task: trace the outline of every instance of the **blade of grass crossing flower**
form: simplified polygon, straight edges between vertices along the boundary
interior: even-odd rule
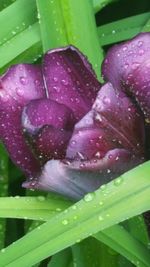
[[[64,212],[60,213],[55,217],[51,219],[16,242],[15,244],[11,245],[3,250],[0,257],[1,267],[6,266],[16,267],[17,266],[27,267],[34,264],[47,257],[63,249],[76,243],[77,240],[84,239],[90,235],[94,234],[126,219],[134,216],[150,209],[150,182],[149,178],[150,166],[150,162],[147,162],[133,169],[125,174],[104,186],[103,186],[98,190],[85,196],[84,199],[74,205]],[[148,250],[144,245],[140,244],[141,248],[140,260],[139,264],[144,267],[150,267],[150,255]]]
[[[2,144],[0,144],[0,197],[3,197],[7,195],[8,193],[8,156]],[[0,219],[0,248],[3,248],[5,243],[5,236],[6,224],[6,220],[4,219]]]
[[[31,231],[37,227],[39,227],[43,222],[47,220],[53,216],[57,215],[61,210],[63,211],[68,203],[62,202],[59,201],[52,196],[50,201],[45,199],[41,197],[24,197],[4,198],[0,199],[0,206],[3,211],[5,203],[7,207],[11,205],[11,212],[8,208],[7,214],[0,213],[1,216],[8,217],[20,218],[29,219],[40,220],[38,221],[34,221],[28,225],[28,229],[26,226],[26,232]],[[109,237],[109,231],[107,234],[103,231],[102,235],[102,239],[100,239],[100,233],[97,239],[103,242],[108,246],[115,250],[119,253],[125,257],[126,255],[126,250],[123,249],[124,243],[122,243],[123,238],[125,234],[129,235],[129,233],[122,228],[120,232],[120,226],[116,225],[110,228],[110,233],[115,232],[114,238],[114,242]],[[86,246],[88,246],[88,250],[91,255],[91,256],[85,259],[87,266],[92,264],[91,259],[93,262],[97,258],[92,259],[92,252],[90,253],[90,248],[94,248],[95,251],[96,249],[93,243],[91,247],[89,238],[85,245],[84,247],[87,251]],[[101,244],[99,244],[101,252],[97,253],[100,254],[100,261],[102,257],[106,261],[105,256],[108,250]],[[132,250],[130,243],[133,243],[137,241],[132,238],[128,245],[129,249],[128,256],[131,261],[133,259]],[[118,256],[114,252],[110,261],[113,267],[113,263],[114,266]],[[107,261],[112,256],[107,256]],[[119,237],[117,234],[117,228],[119,232]],[[115,247],[112,245],[115,241]],[[45,214],[43,211],[44,208]],[[125,246],[126,249],[126,243]],[[30,217],[29,215],[30,212]]]
[[[102,46],[111,44],[128,39],[132,38],[132,37],[140,32],[150,16],[150,12],[149,12],[123,19],[110,23],[100,26],[98,28],[99,41]]]
[[[57,267],[59,266],[64,267],[68,267],[70,265],[72,258],[71,249],[69,248],[64,250],[63,250],[58,253],[55,254],[50,261],[47,267]]]
[[[41,34],[44,52],[48,49],[71,44],[77,47],[87,56],[89,60],[92,64],[97,74],[99,74],[100,65],[103,58],[103,54],[101,48],[100,50],[96,27],[92,2],[84,0],[83,1],[77,0],[60,0],[50,1],[36,0],[38,9]]]

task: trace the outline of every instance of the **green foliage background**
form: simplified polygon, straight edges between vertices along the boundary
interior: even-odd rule
[[[145,222],[141,214],[150,209],[150,163],[148,162],[124,174],[108,184],[103,186],[95,192],[87,195],[79,203],[74,203],[55,194],[31,191],[27,191],[20,187],[24,179],[23,174],[11,162],[2,144],[0,148],[0,245],[1,249],[0,258],[0,266],[19,267],[39,266],[58,267],[128,267],[136,266],[150,267],[150,242]],[[100,66],[106,51],[112,44],[129,39],[142,31],[150,31],[150,19],[149,0],[138,1],[132,0],[92,0],[36,0],[0,0],[0,25],[5,25],[0,28],[0,69],[1,75],[11,64],[23,62],[39,62],[43,53],[48,49],[73,43],[87,55],[100,80]]]

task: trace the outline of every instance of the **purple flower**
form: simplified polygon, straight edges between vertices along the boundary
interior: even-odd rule
[[[6,147],[12,159],[26,174],[29,179],[22,185],[28,188],[34,188],[57,192],[68,196],[75,199],[79,199],[86,193],[94,190],[104,183],[130,169],[144,160],[144,144],[145,142],[143,117],[138,109],[129,97],[123,92],[116,91],[116,83],[113,88],[113,81],[102,86],[98,81],[90,65],[84,56],[75,48],[75,47],[71,47],[62,48],[49,51],[45,54],[42,65],[37,65],[21,64],[12,66],[1,78],[0,87],[0,136]]]
[[[108,52],[103,63],[102,68],[102,72],[105,80],[111,82],[115,88],[119,90],[123,90],[135,99],[145,116],[147,122],[150,121],[150,33],[141,33],[134,38],[124,43],[117,45],[113,46]]]

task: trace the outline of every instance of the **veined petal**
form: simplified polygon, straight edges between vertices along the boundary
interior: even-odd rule
[[[150,121],[150,58],[150,33],[141,33],[134,38],[124,43],[115,46],[110,49],[107,54],[102,66],[102,72],[105,80],[110,81],[116,89],[127,91],[126,92],[130,95],[136,100],[144,114],[146,119]]]
[[[103,86],[99,92],[91,111],[84,117],[75,125],[75,129],[72,136],[67,149],[67,158],[79,159],[83,159],[102,158],[106,152],[115,148],[121,148],[126,149],[136,155],[143,156],[144,152],[144,144],[145,140],[144,131],[144,125],[143,118],[138,110],[128,97],[124,95],[124,93],[117,94],[111,84],[109,82]]]
[[[24,109],[22,116],[22,124],[26,138],[31,146],[34,153],[38,158],[42,164],[48,160],[54,158],[60,159],[65,157],[66,149],[69,140],[71,136],[75,121],[74,115],[70,109],[64,105],[56,102],[49,99],[41,99],[37,100],[32,100]]]
[[[55,49],[47,52],[44,57],[43,66],[43,71],[47,88],[47,94],[49,98],[58,102],[64,104],[70,108],[73,112],[75,116],[78,120],[87,113],[90,109],[95,99],[97,93],[100,88],[100,84],[96,78],[94,73],[90,65],[87,60],[79,50],[72,46],[67,47]]]
[[[72,133],[71,131],[67,131],[63,129],[57,129],[54,127],[49,125],[45,125],[33,133],[34,132],[26,132],[25,135],[31,147],[34,154],[38,159],[42,165],[47,161],[51,159],[62,159],[65,157],[66,151],[67,146]]]
[[[129,75],[127,80],[125,83],[125,87],[127,91],[131,93],[131,94],[136,100],[144,114],[147,121],[150,123],[150,58],[142,63],[141,62],[140,66]]]
[[[45,164],[41,174],[40,176],[33,179],[32,178],[29,180],[23,183],[23,187],[31,189],[36,189],[55,192],[59,193],[72,199],[76,199],[77,200],[83,197],[87,192],[91,192],[92,191],[100,186],[101,182],[105,182],[103,181],[105,180],[101,181],[96,173],[92,174],[88,172],[83,172],[81,175],[81,172],[77,170],[77,171],[72,170],[68,165],[58,160],[50,160]]]
[[[132,157],[131,153],[123,149],[116,149],[108,152],[102,160],[93,161],[87,161],[83,162],[78,160],[79,161],[69,161],[63,162],[56,160],[51,160],[46,163],[43,168],[40,176],[31,179],[23,183],[24,187],[32,189],[38,189],[48,191],[56,192],[73,199],[79,200],[87,193],[95,190],[112,179],[140,163],[139,159]]]
[[[39,165],[37,161],[34,157],[29,148],[25,142],[22,130],[21,123],[21,115],[23,107],[32,99],[37,99],[45,96],[44,86],[40,67],[38,65],[20,64],[10,67],[9,69],[0,79],[0,138],[4,143],[13,161],[28,174],[32,175],[31,174],[35,172],[39,171]]]
[[[22,122],[23,128],[27,131],[31,133],[37,132],[37,130],[45,125],[50,125],[56,128],[57,129],[61,129],[72,130],[76,121],[72,112],[68,107],[55,101],[48,99],[39,99],[37,100],[33,100],[28,103],[25,107],[22,114]]]

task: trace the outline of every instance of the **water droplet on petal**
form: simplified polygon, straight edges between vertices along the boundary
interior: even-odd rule
[[[68,81],[63,79],[62,81],[61,81],[63,85],[68,85]]]
[[[125,64],[124,67],[126,70],[129,66],[129,64]]]
[[[121,50],[126,51],[127,50],[127,46],[123,46],[123,49]]]
[[[95,153],[95,157],[99,159],[100,157],[101,159],[101,153],[99,151]]]
[[[26,85],[28,82],[27,78],[23,76],[20,77],[20,82],[24,85]]]
[[[16,92],[18,96],[23,96],[24,95],[24,91],[20,88],[16,88]]]
[[[143,44],[143,42],[141,41],[138,42],[138,47],[141,47]]]
[[[144,50],[142,49],[139,50],[139,55],[143,55],[144,54]]]
[[[76,145],[76,141],[74,140],[72,140],[71,142],[71,146],[72,144],[73,146]]]
[[[59,78],[55,77],[52,79],[56,82],[59,80],[57,79]]]
[[[109,98],[105,96],[103,99],[103,103],[105,104],[109,104],[110,102],[110,98]]]

